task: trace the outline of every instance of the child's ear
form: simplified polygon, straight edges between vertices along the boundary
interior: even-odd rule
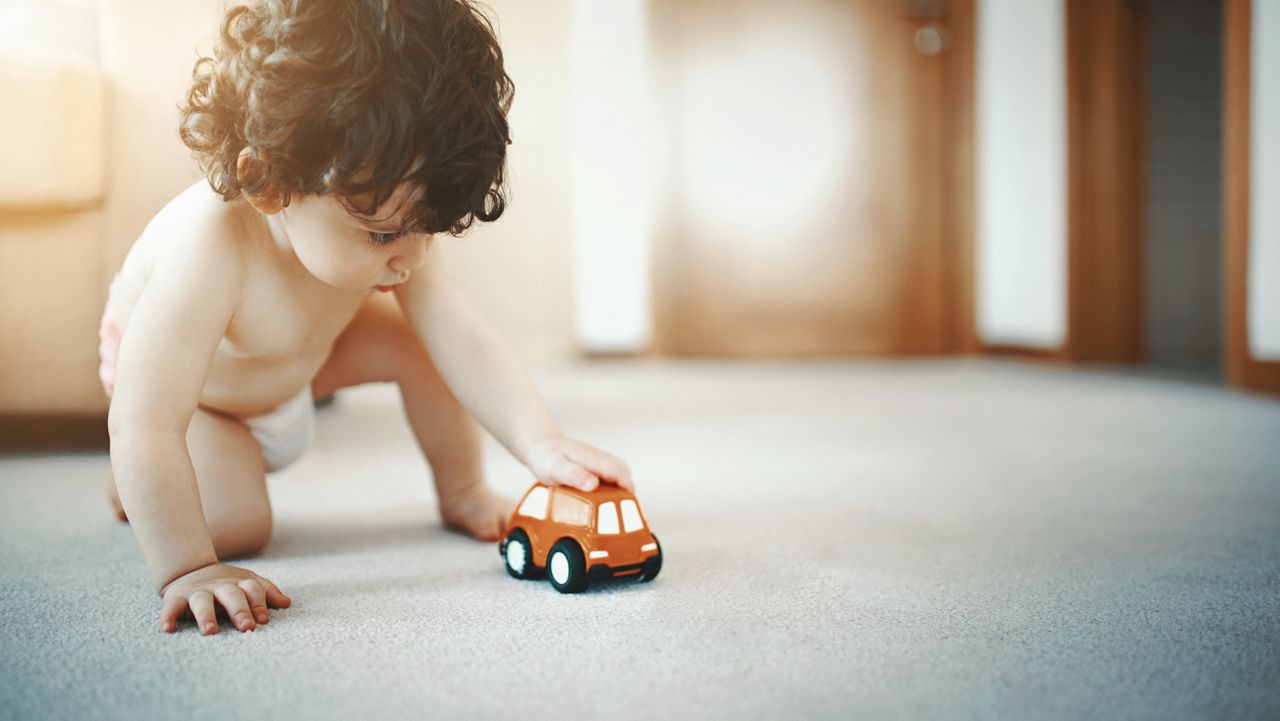
[[[265,149],[258,152],[259,158],[255,158],[250,148],[246,147],[240,153],[237,163],[237,177],[242,186],[266,172],[266,165],[269,161],[268,153]],[[269,215],[277,213],[284,207],[283,194],[278,192],[261,192],[255,195],[243,194],[248,203],[260,212]]]

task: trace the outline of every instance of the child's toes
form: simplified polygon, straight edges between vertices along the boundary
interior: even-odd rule
[[[445,505],[441,512],[445,524],[480,541],[491,542],[499,539],[506,520],[514,508],[514,502],[482,487],[468,497],[461,499],[452,499],[454,503]]]
[[[469,527],[470,534],[479,540],[484,541],[498,541],[500,525],[492,519],[481,519]]]

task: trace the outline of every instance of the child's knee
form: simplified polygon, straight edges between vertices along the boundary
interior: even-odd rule
[[[233,558],[252,555],[262,550],[270,540],[272,529],[272,516],[270,508],[267,506],[262,508],[244,509],[234,514],[226,514],[221,517],[208,519],[210,533],[214,544],[215,552],[219,559]]]

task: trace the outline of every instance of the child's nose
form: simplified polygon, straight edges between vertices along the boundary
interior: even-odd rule
[[[401,252],[393,256],[387,264],[396,273],[412,273],[421,267],[425,260],[427,241],[424,237],[418,236],[413,238],[411,243]]]

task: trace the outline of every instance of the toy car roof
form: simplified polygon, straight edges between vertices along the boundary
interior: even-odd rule
[[[594,491],[584,491],[570,486],[562,485],[555,486],[558,492],[564,492],[595,504],[610,501],[619,501],[628,499],[635,500],[634,494],[630,491],[611,483],[601,482]],[[548,486],[540,482],[536,486]]]

